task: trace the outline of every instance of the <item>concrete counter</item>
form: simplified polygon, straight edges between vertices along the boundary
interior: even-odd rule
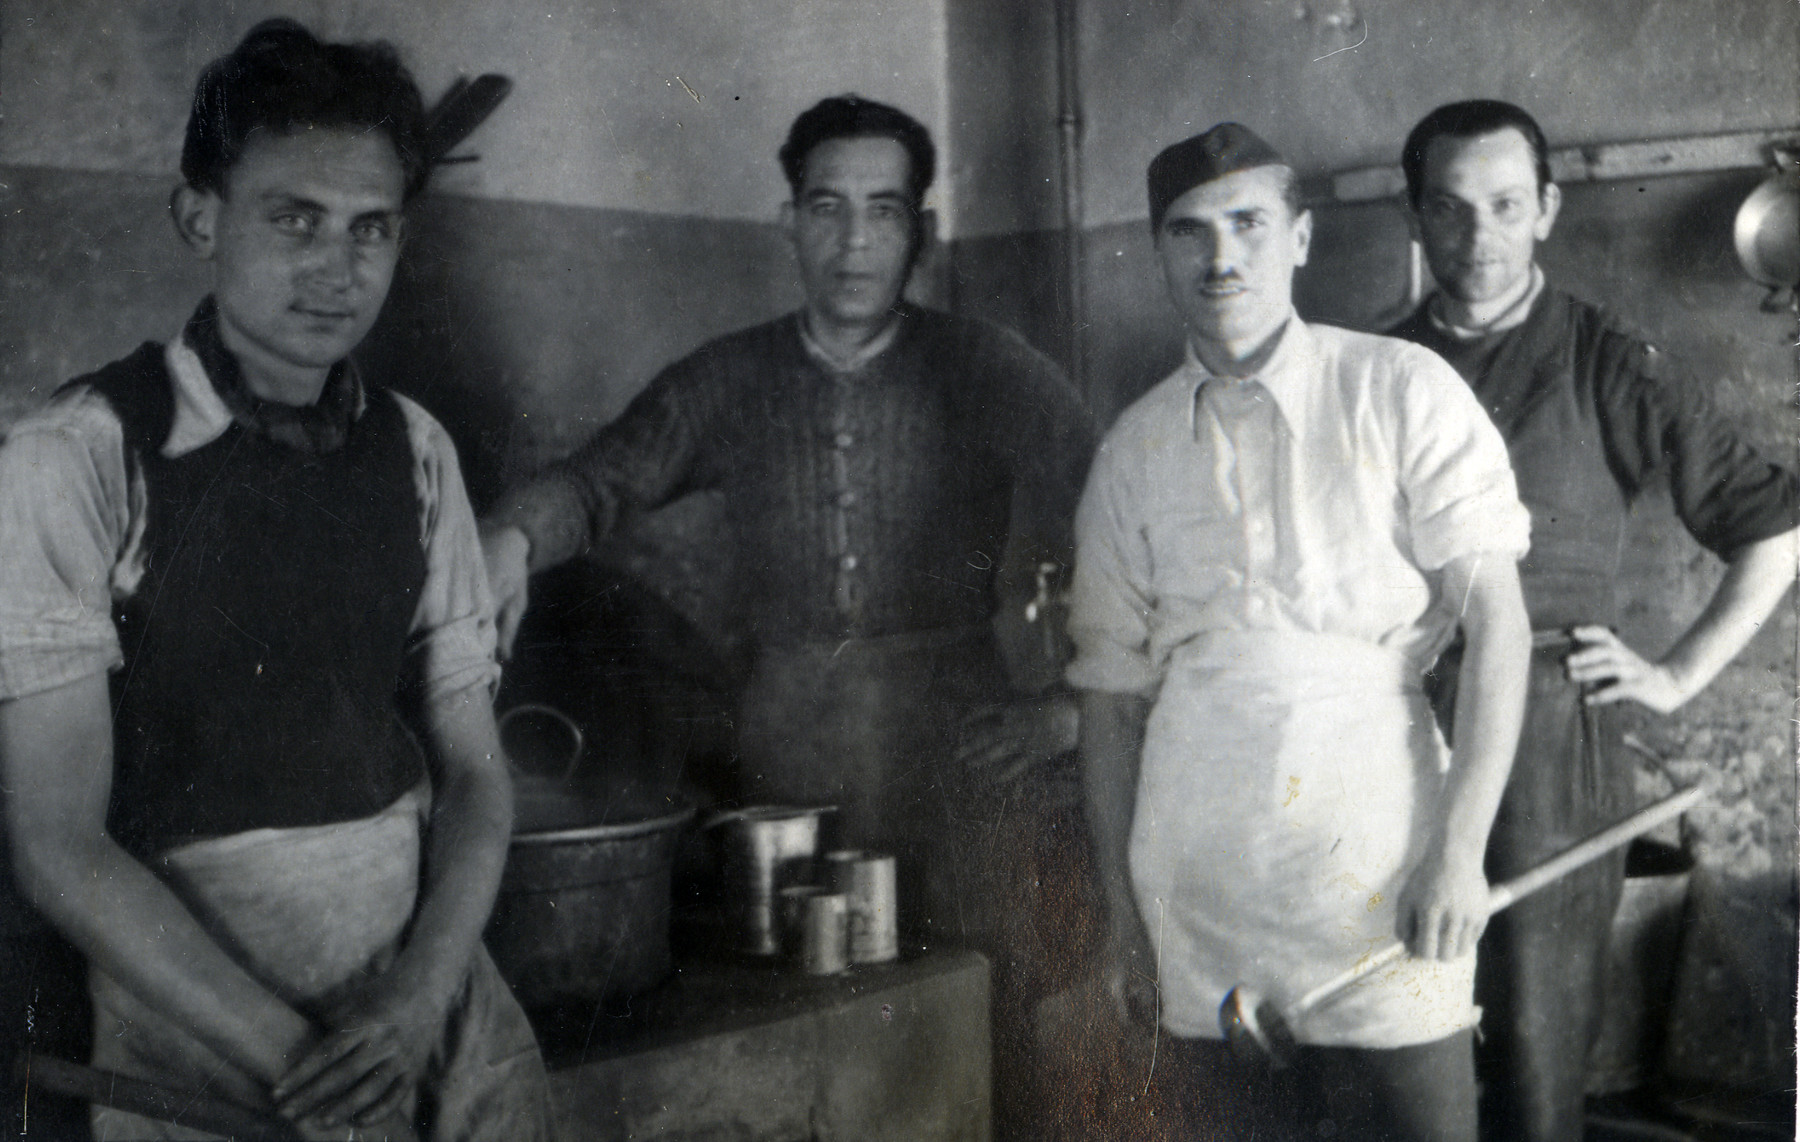
[[[990,1135],[989,968],[975,952],[937,951],[912,954],[893,964],[860,968],[840,977],[808,978],[777,968],[716,959],[681,960],[671,981],[619,1011],[567,1007],[535,1016],[549,1065],[558,1137],[565,1142],[661,1139],[665,1142],[986,1142]]]

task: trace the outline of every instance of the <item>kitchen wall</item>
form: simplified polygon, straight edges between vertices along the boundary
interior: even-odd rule
[[[155,0],[12,0],[0,12],[0,427],[40,401],[58,382],[174,332],[205,288],[205,273],[177,247],[165,215],[195,75],[263,17],[290,14],[326,38],[388,38],[399,46],[430,101],[458,77],[496,71],[514,79],[513,93],[461,149],[481,161],[441,168],[412,219],[406,254],[388,307],[362,355],[440,414],[457,440],[478,507],[511,479],[566,451],[620,411],[658,368],[707,338],[790,310],[798,300],[790,253],[775,221],[787,189],[774,156],[793,117],[820,97],[852,90],[911,110],[943,142],[945,170],[955,169],[945,79],[944,4],[874,0],[645,0],[617,5],[565,0],[520,4],[449,0],[422,5],[373,0],[249,0],[225,5]],[[640,524],[613,555],[662,580],[681,607],[710,625],[724,622],[717,585],[731,574],[716,545],[693,541],[717,532],[716,506],[703,498]],[[941,301],[941,272],[933,261],[917,276],[915,295]],[[929,203],[950,220],[958,179],[944,178]]]
[[[442,168],[422,209],[394,301],[373,346],[413,366],[403,384],[471,411],[456,427],[480,483],[558,453],[615,413],[658,366],[705,338],[792,306],[790,258],[774,224],[786,189],[773,155],[794,115],[821,96],[851,90],[905,107],[946,136],[943,4],[864,0],[656,0],[615,5],[562,0],[519,5],[457,0],[418,5],[366,0],[212,3],[15,0],[0,13],[0,201],[6,216],[0,286],[0,415],[9,420],[53,384],[177,327],[203,282],[175,245],[164,216],[195,74],[262,17],[288,13],[328,38],[388,38],[400,45],[429,99],[459,76],[495,70],[514,79],[514,93],[465,147],[481,161]],[[947,181],[934,204],[948,213],[953,185]]]

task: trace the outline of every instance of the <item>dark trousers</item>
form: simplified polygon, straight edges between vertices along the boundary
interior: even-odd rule
[[[1475,999],[1485,1009],[1476,1063],[1483,1087],[1482,1134],[1495,1142],[1581,1142],[1587,1058],[1598,1024],[1601,984],[1613,919],[1623,886],[1624,856],[1621,850],[1556,882],[1493,918],[1479,946]],[[1541,638],[1533,656],[1525,724],[1518,753],[1489,844],[1486,875],[1495,883],[1517,876],[1627,814],[1632,807],[1631,775],[1610,747],[1616,736],[1606,710],[1584,706],[1579,688],[1566,680],[1561,663],[1571,647]]]
[[[1335,1139],[1341,1142],[1473,1142],[1476,1137],[1476,1096],[1472,1059],[1472,1032],[1466,1031],[1430,1043],[1394,1049],[1301,1047],[1293,1066],[1276,1072],[1264,1063],[1242,1060],[1222,1041],[1163,1038],[1157,1068],[1155,1120],[1161,1120],[1154,1137],[1170,1142],[1284,1142],[1290,1140]]]
[[[1481,1136],[1488,1142],[1579,1142],[1583,1136],[1586,1060],[1598,1027],[1601,978],[1625,873],[1622,850],[1578,870],[1492,918],[1479,946],[1475,997],[1483,1012],[1476,1066],[1481,1085]],[[1574,643],[1556,631],[1535,634],[1524,726],[1511,774],[1490,837],[1485,870],[1491,884],[1516,877],[1626,815],[1635,806],[1630,769],[1619,762],[1613,743],[1619,738],[1609,708],[1584,706],[1580,688],[1566,679],[1563,664]],[[1453,646],[1432,671],[1433,704],[1448,736],[1461,648]]]

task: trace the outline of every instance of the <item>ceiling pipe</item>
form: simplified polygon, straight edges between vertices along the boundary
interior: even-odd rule
[[[1084,257],[1081,165],[1082,143],[1082,110],[1078,79],[1079,47],[1076,0],[1055,0],[1057,53],[1059,157],[1060,161],[1062,210],[1062,247],[1067,304],[1067,372],[1076,389],[1091,399],[1086,378],[1085,357],[1087,310],[1084,282]]]

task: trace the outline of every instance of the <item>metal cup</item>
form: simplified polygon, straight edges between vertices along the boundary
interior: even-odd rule
[[[777,891],[787,886],[812,880],[820,816],[832,810],[828,807],[757,806],[723,813],[708,822],[705,828],[719,829],[723,848],[725,886],[740,950],[754,956],[775,956],[780,950],[775,903]]]
[[[856,850],[841,850],[828,853],[825,859],[826,882],[833,891],[845,894],[848,905],[848,957],[851,963],[866,964],[890,961],[898,957],[896,879],[896,862],[892,855]]]
[[[808,899],[826,892],[826,888],[815,885],[795,885],[778,890],[776,897],[776,919],[781,954],[788,960],[798,962],[806,921],[805,906]]]

